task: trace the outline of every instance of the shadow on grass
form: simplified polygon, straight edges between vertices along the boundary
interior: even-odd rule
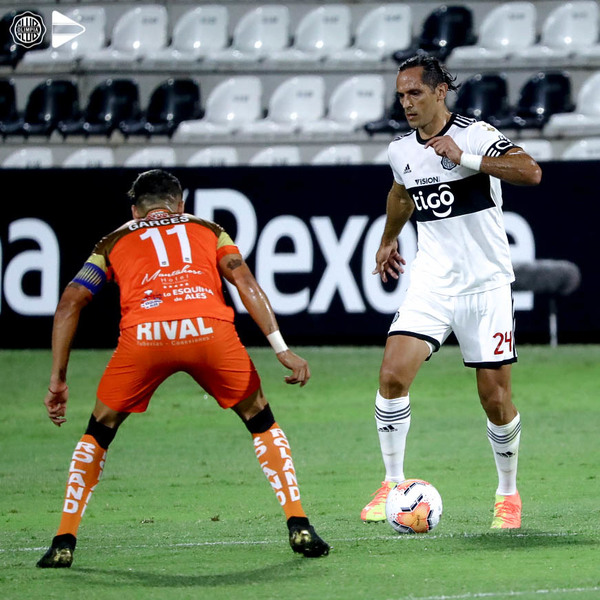
[[[265,583],[269,583],[298,577],[298,571],[307,563],[315,564],[319,559],[303,559],[299,557],[275,564],[265,565],[257,568],[213,574],[197,574],[193,575],[172,573],[160,573],[137,569],[113,569],[86,567],[75,567],[71,568],[71,574],[80,573],[85,576],[85,586],[96,585],[122,587],[127,585],[154,588],[189,588],[194,587],[203,588],[233,586]],[[206,565],[207,570],[211,567]]]
[[[458,534],[451,537],[449,541],[460,546],[464,551],[494,550],[544,548],[552,548],[568,546],[598,546],[600,542],[597,538],[585,534],[571,533],[550,533],[541,531],[527,530],[512,531],[507,530],[479,534],[479,535],[470,534],[462,536]]]

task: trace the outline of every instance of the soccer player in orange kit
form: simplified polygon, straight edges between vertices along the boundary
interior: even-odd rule
[[[50,547],[36,565],[42,568],[71,567],[79,524],[92,493],[102,474],[109,446],[122,422],[133,412],[145,412],[155,390],[169,376],[181,370],[187,373],[224,408],[233,408],[252,435],[256,456],[284,511],[292,550],[310,558],[329,554],[329,545],[316,534],[302,507],[296,475],[287,437],[277,424],[261,387],[260,378],[234,327],[234,310],[226,304],[222,290],[222,276],[236,287],[247,310],[271,344],[279,361],[292,372],[284,381],[304,386],[310,378],[309,363],[286,347],[271,306],[230,236],[218,225],[185,213],[180,181],[167,171],[156,169],[141,173],[130,188],[133,219],[99,241],[78,274],[65,288],[55,312],[52,338],[53,359],[49,387],[44,401],[50,418],[58,427],[65,422],[68,393],[66,377],[70,351],[81,312],[107,280],[113,280],[120,288],[121,317],[119,343],[99,383],[96,402],[86,432],[76,446],[71,461],[60,525]]]

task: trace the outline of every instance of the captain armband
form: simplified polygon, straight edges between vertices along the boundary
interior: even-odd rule
[[[92,262],[86,262],[72,281],[81,285],[88,289],[92,294],[96,294],[103,286],[107,279],[105,271]]]

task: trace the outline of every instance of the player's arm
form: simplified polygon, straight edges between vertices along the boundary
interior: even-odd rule
[[[472,154],[463,151],[450,136],[433,137],[425,143],[425,148],[432,147],[439,156],[446,157],[456,164],[484,173],[515,185],[538,185],[541,181],[542,172],[537,162],[519,147],[513,147],[500,156],[491,156]]]
[[[91,300],[93,296],[90,290],[78,283],[72,282],[65,288],[57,306],[54,317],[52,335],[52,366],[48,392],[45,398],[44,403],[47,408],[50,419],[58,426],[65,422],[66,406],[68,398],[68,389],[66,381],[67,369],[72,345],[78,325],[81,311]]]
[[[307,361],[294,353],[287,346],[282,338],[274,312],[268,298],[256,280],[250,269],[240,254],[227,254],[219,260],[219,269],[224,278],[237,288],[241,299],[248,312],[272,345],[278,359],[284,366],[292,371],[292,375],[285,377],[285,381],[291,384],[300,383],[301,386],[305,385],[310,377],[310,371]]]
[[[379,274],[383,281],[387,283],[387,274],[398,280],[398,273],[404,273],[403,265],[407,264],[398,251],[398,243],[397,239],[402,229],[413,213],[415,206],[405,187],[394,180],[392,187],[387,195],[386,214],[386,220],[380,246],[376,254],[376,267],[372,274]]]

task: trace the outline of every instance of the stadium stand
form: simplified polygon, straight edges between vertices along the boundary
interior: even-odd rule
[[[240,76],[228,78],[220,83],[207,97],[204,118],[188,120],[181,122],[173,137],[176,141],[204,141],[207,137],[218,136],[227,136],[238,130],[244,125],[255,122],[262,114],[262,87],[261,80],[255,76]]]
[[[144,135],[148,136],[159,135],[172,136],[181,121],[199,119],[203,114],[199,84],[196,80],[189,78],[170,78],[157,86],[153,91],[147,107],[138,119],[130,119],[120,122],[118,126],[120,131],[126,136],[137,135]]]
[[[371,136],[378,134],[399,134],[407,132],[410,129],[405,117],[404,111],[398,98],[394,92],[394,98],[392,103],[386,110],[383,118],[365,123],[364,128],[367,133]]]
[[[339,144],[329,146],[319,151],[310,161],[312,165],[329,165],[352,164],[361,164],[363,161],[363,152],[361,146],[357,144]]]
[[[69,154],[62,162],[62,166],[66,168],[106,167],[112,167],[116,164],[114,152],[110,147],[84,147],[76,150]]]
[[[186,166],[235,166],[239,164],[239,160],[237,148],[230,146],[213,146],[198,150],[191,155],[186,161]]]
[[[158,146],[156,147],[148,147],[139,149],[132,152],[124,161],[124,166],[131,167],[150,168],[161,167],[166,168],[176,166],[177,162],[177,158],[175,150],[170,146]]]
[[[280,145],[276,146],[269,146],[261,150],[251,157],[248,164],[252,166],[268,166],[297,165],[302,164],[300,150],[297,146],[289,145]]]
[[[130,121],[139,120],[142,115],[140,105],[139,88],[137,82],[130,78],[114,79],[110,78],[98,84],[91,93],[86,106],[81,117],[64,119],[58,122],[57,129],[63,137],[78,135],[88,136],[96,135],[109,137],[117,129],[122,121]]]
[[[566,148],[561,157],[564,160],[596,160],[600,159],[600,138],[593,138],[585,138],[572,143]]]
[[[8,79],[0,79],[0,133],[2,133],[4,127],[10,128],[18,121],[19,116],[16,99],[16,92],[14,79],[10,78]]]
[[[49,168],[54,166],[53,150],[49,147],[45,146],[30,146],[17,149],[12,152],[2,161],[2,168]]]
[[[79,93],[76,81],[57,79],[47,79],[35,87],[29,95],[26,108],[24,114],[11,122],[3,122],[1,126],[1,132],[3,136],[20,136],[27,137],[31,135],[48,137],[54,132],[59,122],[66,119],[75,119],[79,117]]]

